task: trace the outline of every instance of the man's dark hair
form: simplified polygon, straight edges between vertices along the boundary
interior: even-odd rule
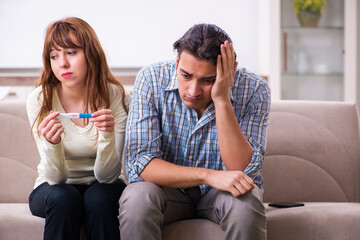
[[[173,45],[174,50],[177,50],[179,57],[184,50],[189,52],[199,59],[203,60],[207,60],[211,62],[215,65],[217,64],[217,56],[221,54],[220,49],[220,45],[224,43],[227,39],[228,43],[232,42],[228,34],[223,30],[217,26],[213,24],[197,24],[190,28],[180,39],[176,41]],[[235,56],[236,59],[236,53]]]

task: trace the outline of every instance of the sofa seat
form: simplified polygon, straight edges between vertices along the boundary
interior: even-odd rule
[[[312,202],[306,202],[304,207],[280,208],[269,207],[267,202],[265,207],[267,218],[267,232],[268,240],[283,239],[301,240],[306,239],[326,240],[333,239],[360,239],[360,228],[353,223],[360,222],[360,203],[356,203]],[[180,239],[194,240],[197,239],[224,239],[225,235],[219,225],[207,220],[194,219],[196,220],[190,220],[180,221],[167,225],[163,227],[163,240]]]
[[[21,239],[32,240],[39,240],[43,239],[45,220],[44,218],[33,216],[29,208],[29,203],[0,203],[0,240],[4,239],[9,240],[17,240]],[[83,226],[80,233],[80,240],[86,240],[86,234]]]
[[[265,203],[267,219],[267,230],[268,240],[281,239],[315,239],[319,240],[326,239],[357,239],[360,235],[360,228],[353,224],[355,222],[360,222],[360,203],[350,203],[306,202],[304,207],[284,208],[278,208],[270,207]],[[42,239],[45,220],[42,218],[32,216],[27,203],[16,203],[12,204],[0,204],[0,239],[21,239],[26,235],[28,240],[35,240]],[[181,239],[193,240],[198,239],[224,239],[225,235],[218,224],[205,219],[194,219],[175,222],[163,227],[162,236],[162,240]],[[17,228],[18,224],[21,224],[22,228]]]
[[[45,221],[45,219],[38,217],[32,215],[29,209],[28,203],[0,203],[0,239],[13,240],[25,239],[30,240],[39,240],[43,238],[43,232]]]
[[[268,240],[281,239],[301,240],[306,239],[327,240],[332,239],[337,240],[346,239],[351,240],[360,239],[360,229],[359,225],[353,223],[360,223],[360,203],[340,202],[342,203],[330,202],[306,202],[304,207],[282,208],[269,207],[266,203],[267,227],[267,232]]]
[[[43,238],[43,232],[45,221],[45,219],[34,216],[30,212],[28,203],[2,203],[0,206],[0,239],[13,240],[23,239],[25,235],[27,240],[39,240]],[[162,236],[162,240],[183,239],[191,240],[194,239],[224,239],[225,234],[221,229],[219,225],[208,220],[198,219],[191,220],[180,221],[167,225],[163,227]],[[20,228],[17,226],[23,226]]]

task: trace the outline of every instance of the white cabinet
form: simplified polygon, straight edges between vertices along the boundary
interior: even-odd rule
[[[270,69],[269,80],[272,90],[274,100],[284,99],[289,100],[315,100],[348,101],[356,102],[358,93],[357,86],[358,51],[356,50],[358,46],[357,40],[358,36],[357,30],[358,10],[357,0],[328,0],[321,15],[319,26],[314,28],[302,27],[299,25],[296,14],[293,9],[293,0],[272,0],[270,7],[270,43],[271,47],[270,52]]]

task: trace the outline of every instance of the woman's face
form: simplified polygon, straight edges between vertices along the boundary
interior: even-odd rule
[[[87,76],[87,67],[88,69],[86,58],[83,49],[79,48],[62,48],[58,46],[52,48],[50,52],[50,60],[51,68],[53,72],[56,77],[61,83],[63,87],[71,88],[76,87],[80,87],[85,86],[85,80]],[[77,40],[73,34],[69,34],[71,39],[75,43],[77,43]]]

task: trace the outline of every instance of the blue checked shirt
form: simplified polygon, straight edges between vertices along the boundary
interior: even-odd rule
[[[152,65],[143,69],[138,73],[135,83],[127,123],[126,144],[125,151],[126,171],[130,182],[144,181],[139,175],[152,158],[159,158],[178,165],[207,168],[217,170],[226,170],[221,157],[218,144],[214,104],[212,102],[203,115],[198,119],[196,111],[188,108],[183,104],[178,91],[178,82],[176,74],[175,61],[167,61]],[[270,109],[270,90],[266,81],[243,68],[236,71],[234,82],[229,93],[233,108],[242,131],[253,148],[253,152],[251,161],[244,172],[253,179],[256,185],[262,190],[263,184],[262,177],[259,171],[261,169],[265,153],[266,131]],[[211,188],[206,185],[200,185],[200,190],[203,195]]]

